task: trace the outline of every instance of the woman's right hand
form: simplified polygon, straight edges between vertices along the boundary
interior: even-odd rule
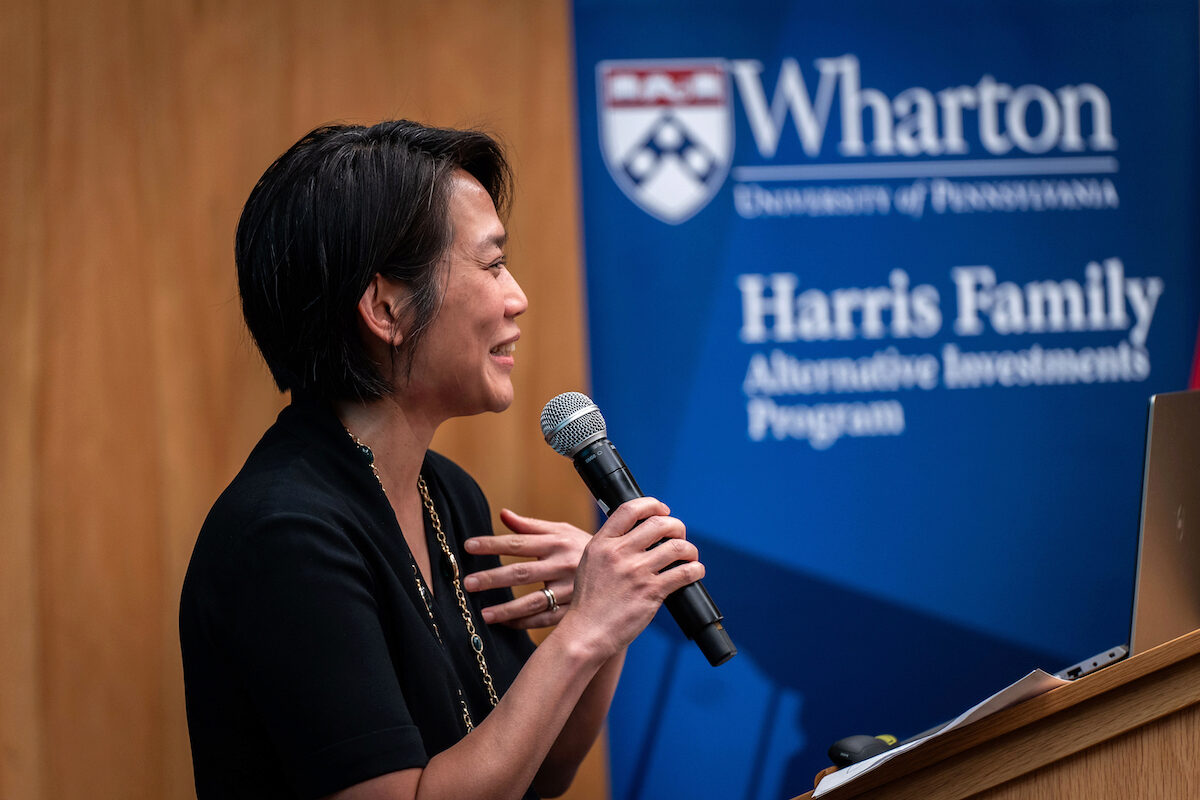
[[[703,578],[704,566],[699,561],[697,548],[686,540],[686,529],[681,521],[669,515],[669,508],[656,498],[644,497],[622,504],[608,519],[585,548],[577,571],[571,608],[558,627],[573,630],[599,648],[603,656],[611,656],[628,646],[650,622],[666,597],[677,589]],[[670,569],[665,568],[677,562],[684,562]]]

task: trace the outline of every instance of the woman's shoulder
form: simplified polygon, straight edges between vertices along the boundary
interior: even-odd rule
[[[209,519],[226,519],[246,526],[260,519],[289,514],[320,516],[339,513],[347,507],[346,494],[348,486],[317,459],[302,451],[289,454],[271,454],[267,457],[256,451],[214,503]]]
[[[205,520],[196,544],[197,550],[240,548],[261,531],[283,528],[345,527],[363,514],[357,511],[370,501],[370,472],[353,462],[358,455],[353,447],[327,433],[297,423],[289,409],[285,410],[252,450],[238,473],[215,501]]]
[[[354,488],[354,475],[346,461],[351,448],[333,449],[328,443],[286,424],[285,418],[281,414],[281,420],[269,429],[251,452],[237,475],[221,495],[214,507],[237,513],[259,516],[295,510],[315,510],[342,506],[347,493]]]

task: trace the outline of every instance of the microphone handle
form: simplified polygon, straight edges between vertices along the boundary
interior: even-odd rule
[[[712,666],[723,664],[738,652],[722,624],[723,617],[700,580],[683,587],[668,595],[664,603],[687,638],[696,642]],[[644,496],[632,474],[609,439],[601,438],[582,449],[573,459],[575,467],[605,514],[609,514],[624,502]],[[674,562],[669,568],[684,562]]]

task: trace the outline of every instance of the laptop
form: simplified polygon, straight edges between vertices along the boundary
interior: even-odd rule
[[[1153,395],[1150,402],[1141,512],[1140,534],[1129,654],[1138,654],[1200,628],[1200,390]]]
[[[1134,654],[1142,652],[1200,628],[1200,390],[1153,395],[1149,402],[1133,611],[1128,645],[1118,645],[1056,673],[1056,677],[1073,680]]]

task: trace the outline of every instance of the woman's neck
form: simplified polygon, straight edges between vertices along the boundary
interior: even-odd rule
[[[410,414],[392,398],[386,397],[364,403],[345,401],[335,403],[335,411],[343,424],[352,435],[371,449],[381,481],[390,495],[394,490],[398,496],[405,496],[414,491],[421,467],[437,426],[420,417]]]
[[[427,589],[433,591],[431,556],[425,535],[422,501],[417,484],[424,458],[437,426],[423,417],[409,413],[391,397],[364,403],[336,403],[335,410],[344,426],[358,442],[370,448],[376,476],[395,514],[397,522]]]

